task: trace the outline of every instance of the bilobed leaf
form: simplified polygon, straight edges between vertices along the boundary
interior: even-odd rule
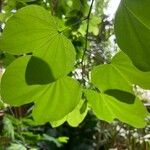
[[[112,60],[110,64],[99,65],[92,70],[92,83],[93,83],[100,89],[98,90],[105,91],[111,89],[116,89],[133,93],[133,84],[141,86],[142,88],[149,89],[150,87],[150,72],[143,72],[139,70],[133,65],[131,61],[127,56],[127,55],[122,52],[119,52]]]
[[[61,78],[55,82],[48,85],[36,102],[33,110],[33,116],[35,120],[38,124],[40,124],[44,122],[49,122],[58,120],[63,118],[64,117],[74,109],[79,102],[79,101],[81,97],[81,91],[80,86],[77,81],[69,77],[63,77],[65,78]]]
[[[31,56],[25,56],[17,59],[7,67],[7,69],[2,77],[1,84],[1,94],[2,100],[6,103],[17,106],[25,104],[30,102],[36,99],[43,89],[44,87],[40,85],[29,85],[27,84],[25,76],[26,72],[26,68],[31,58]],[[43,68],[38,67],[39,70]],[[39,74],[42,75],[42,72]],[[31,75],[31,74],[29,75],[34,76],[36,75]]]
[[[1,49],[9,53],[17,55],[32,52],[32,56],[26,56],[19,58],[12,63],[7,69],[2,79],[1,88],[2,98],[6,103],[17,106],[31,102],[34,102],[35,104],[33,112],[33,116],[37,123],[51,122],[52,121],[61,119],[73,110],[79,102],[81,98],[81,90],[80,86],[77,81],[71,78],[66,76],[73,68],[75,60],[75,52],[74,48],[72,44],[60,31],[63,26],[59,24],[58,18],[55,18],[49,14],[51,13],[39,6],[31,5],[26,7],[19,9],[16,14],[11,17],[6,24],[6,26],[0,40],[0,45]]]
[[[99,119],[104,120],[108,122],[113,122],[114,119],[118,119],[123,122],[127,123],[135,127],[140,128],[145,126],[146,124],[145,117],[146,117],[148,113],[147,113],[146,109],[142,103],[138,98],[129,100],[128,97],[124,97],[117,99],[112,96],[102,93],[98,93],[94,91],[90,90],[86,91],[86,96],[89,103],[91,107],[95,114]],[[129,99],[131,97],[133,97],[129,95]]]
[[[34,56],[36,56],[42,59],[48,63],[49,64],[55,78],[58,78],[67,74],[71,71],[72,71],[75,60],[75,51],[73,46],[71,42],[61,33],[60,32],[61,28],[60,28],[58,19],[50,15],[50,12],[39,6],[33,5],[32,5],[19,9],[16,14],[11,17],[6,24],[6,26],[0,40],[0,48],[5,51],[9,53],[16,54],[16,55],[26,53],[32,52]]]
[[[40,59],[33,56],[24,56],[15,60],[14,62],[9,65],[7,69],[2,78],[1,85],[1,92],[2,100],[6,103],[13,105],[18,106],[31,102],[35,102],[35,106],[33,111],[33,115],[36,122],[41,124],[47,122],[58,120],[64,117],[69,113],[76,107],[79,102],[81,98],[81,89],[79,83],[75,80],[69,77],[64,77],[57,80],[53,79],[49,65],[47,65],[47,63]]]
[[[150,49],[149,51],[150,43],[150,33],[150,16],[149,18],[150,11],[149,6],[150,8],[150,1],[148,0],[122,0],[120,5],[116,14],[115,23],[115,31],[118,45],[120,46],[121,50],[123,50],[132,60],[135,65],[142,70],[146,71],[150,71],[150,60],[149,62],[150,54]]]
[[[51,122],[50,122],[53,127],[57,127],[61,125],[66,121],[67,121],[70,126],[75,127],[76,127],[82,122],[86,115],[88,111],[87,104],[87,103],[82,100],[81,99],[79,103],[73,110],[73,111],[66,115],[63,119]]]
[[[36,51],[34,55],[42,59],[48,63],[51,68],[52,71],[55,78],[58,78],[68,74],[69,72],[73,70],[73,68],[75,60],[75,53],[74,48],[71,42],[63,35],[60,34],[53,38],[51,42],[44,45],[43,46],[41,49],[41,51]],[[42,50],[43,48],[43,52]]]

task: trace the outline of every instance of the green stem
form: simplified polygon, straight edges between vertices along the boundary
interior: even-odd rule
[[[82,78],[84,81],[84,70],[85,66],[84,61],[86,55],[87,47],[88,39],[89,29],[90,17],[93,5],[94,1],[95,0],[92,0],[90,7],[89,12],[86,18],[87,20],[87,26],[86,30],[85,43],[85,47],[83,53],[81,62],[82,68]],[[84,82],[84,84],[85,84],[85,83]]]
[[[87,17],[86,17],[81,20],[74,23],[68,27],[67,27],[64,29],[58,32],[61,33],[62,33],[70,29],[70,27],[74,27],[73,26],[83,22],[83,21],[87,20]]]

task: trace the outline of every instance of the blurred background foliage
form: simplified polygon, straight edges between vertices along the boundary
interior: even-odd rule
[[[89,111],[83,122],[77,127],[71,127],[66,123],[53,129],[49,122],[41,126],[35,125],[30,114],[32,108],[32,104],[16,107],[9,106],[0,100],[0,150],[50,150],[54,150],[58,149],[67,150],[122,150],[126,149],[133,150],[146,150],[150,149],[150,127],[149,123],[144,129],[136,129],[120,122],[116,120],[113,124],[109,124],[96,118],[91,111]],[[65,26],[64,32],[67,37],[72,40],[77,54],[76,69],[72,75],[82,83],[81,74],[84,75],[85,85],[88,78],[88,72],[94,65],[103,64],[110,61],[112,57],[118,50],[115,40],[113,25],[114,18],[110,18],[104,11],[108,8],[109,0],[95,0],[90,19],[89,26],[89,32],[87,36],[87,25],[86,18],[89,12],[91,0],[0,0],[0,30],[2,33],[6,21],[19,9],[25,6],[34,4],[42,6],[48,10],[53,15],[60,19],[60,25]],[[17,56],[11,55],[4,52],[0,51],[0,77],[1,77],[5,69]],[[85,68],[81,67],[82,56],[85,48],[87,49],[86,54]],[[144,92],[138,89],[136,91],[138,95],[142,96]],[[143,97],[144,101],[147,101],[147,97]],[[87,40],[84,38],[87,37]]]

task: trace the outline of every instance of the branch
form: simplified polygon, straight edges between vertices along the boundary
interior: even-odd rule
[[[0,13],[2,10],[3,0],[0,0]]]
[[[83,18],[83,19],[78,21],[74,23],[68,27],[67,27],[64,29],[58,32],[61,33],[62,33],[68,30],[72,27],[78,24],[83,22],[83,21],[87,20],[87,17]]]
[[[81,62],[82,68],[82,78],[84,81],[84,68],[85,66],[84,61],[87,50],[88,37],[89,31],[89,27],[90,17],[93,5],[94,1],[95,0],[92,0],[88,14],[86,18],[87,22],[86,34],[85,39],[85,47],[83,53]]]

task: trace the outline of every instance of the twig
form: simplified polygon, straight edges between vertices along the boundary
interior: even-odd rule
[[[51,12],[52,16],[55,16],[56,15],[56,11],[58,6],[58,0],[51,0]]]
[[[62,30],[58,32],[61,33],[62,33],[68,30],[72,27],[78,24],[83,22],[83,21],[87,20],[87,17],[84,18],[74,23],[68,27],[67,27]]]
[[[87,49],[88,37],[89,31],[89,27],[90,17],[93,5],[94,1],[95,0],[92,0],[90,7],[89,12],[86,18],[87,20],[87,26],[86,30],[85,43],[85,47],[83,53],[81,62],[82,68],[82,78],[84,81],[84,68],[85,66],[84,61]]]

